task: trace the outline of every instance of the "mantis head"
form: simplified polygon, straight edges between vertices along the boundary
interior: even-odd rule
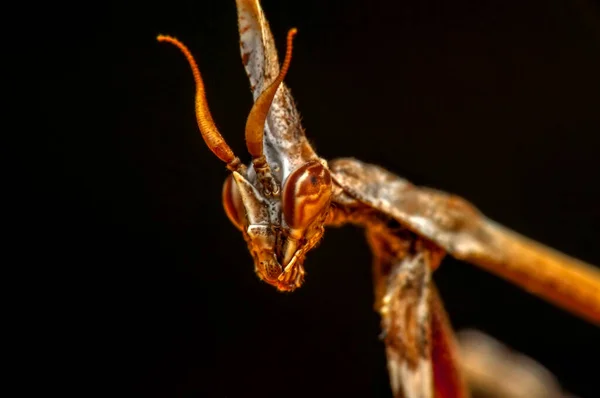
[[[291,61],[292,41],[297,29],[291,29],[288,34],[285,61],[276,78],[257,97],[247,120],[245,135],[247,148],[253,160],[247,168],[233,152],[217,129],[208,108],[202,78],[196,63],[188,49],[178,40],[168,36],[158,36],[159,41],[171,43],[181,50],[190,64],[196,84],[196,95],[195,110],[200,131],[210,150],[225,163],[231,174],[226,178],[222,192],[223,207],[230,221],[242,232],[254,261],[255,272],[261,279],[282,291],[291,291],[301,286],[304,280],[305,272],[303,265],[305,255],[322,237],[326,220],[329,214],[332,191],[332,180],[326,161],[317,157],[302,134],[292,148],[281,142],[277,146],[265,138],[265,130],[268,114],[275,111],[272,107],[274,98],[281,87]]]

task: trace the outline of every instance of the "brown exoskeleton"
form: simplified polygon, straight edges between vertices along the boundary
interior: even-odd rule
[[[282,291],[291,291],[301,286],[305,278],[304,256],[322,237],[325,226],[339,226],[348,223],[364,226],[374,256],[375,307],[381,315],[392,390],[397,397],[461,397],[469,395],[457,363],[454,338],[441,301],[431,281],[431,272],[437,268],[446,253],[492,272],[551,302],[596,324],[600,324],[600,273],[593,267],[527,239],[489,220],[462,198],[432,189],[418,187],[382,168],[353,159],[339,159],[328,162],[318,156],[307,141],[292,96],[283,81],[290,66],[294,28],[288,33],[286,57],[280,70],[272,34],[257,0],[236,0],[242,60],[249,78],[255,102],[247,120],[245,136],[252,163],[247,167],[236,157],[215,126],[207,105],[201,75],[191,54],[181,42],[169,36],[159,36],[158,40],[174,44],[183,52],[191,66],[196,84],[196,112],[199,128],[209,148],[231,171],[223,186],[223,203],[227,216],[242,233],[254,260],[255,271],[261,279]]]
[[[262,91],[251,111],[246,124],[246,138],[248,149],[252,157],[252,165],[247,168],[235,156],[214,125],[207,107],[201,77],[193,59],[186,48],[174,39],[159,35],[159,40],[168,41],[180,47],[191,63],[197,85],[196,108],[200,129],[208,145],[219,158],[225,162],[232,173],[225,181],[223,189],[223,202],[226,213],[233,224],[242,231],[254,260],[256,273],[262,279],[283,291],[289,291],[301,286],[304,279],[303,263],[305,254],[319,241],[324,231],[324,225],[329,212],[333,186],[331,176],[325,160],[318,158],[306,140],[297,121],[298,117],[294,109],[280,105],[283,95],[290,105],[292,100],[282,82],[291,61],[292,40],[296,30],[291,30],[288,35],[288,47],[283,68],[272,83]],[[285,129],[288,136],[283,140],[270,130]],[[256,86],[265,84],[262,80],[252,83]],[[272,116],[278,113],[278,117],[274,120]],[[267,118],[270,110],[271,118]],[[251,27],[246,33],[252,32]]]

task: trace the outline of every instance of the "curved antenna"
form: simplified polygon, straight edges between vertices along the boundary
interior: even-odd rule
[[[287,37],[287,45],[285,57],[283,65],[277,77],[261,94],[255,102],[252,108],[247,120],[245,133],[247,148],[252,157],[257,160],[263,156],[263,145],[264,125],[274,97],[288,70],[291,62],[293,38],[297,32],[296,27],[289,30]]]
[[[227,164],[227,168],[231,170],[238,170],[243,166],[238,157],[236,157],[218,130],[213,120],[207,103],[203,80],[196,62],[187,47],[177,39],[166,35],[158,35],[156,39],[160,42],[166,42],[175,45],[185,56],[192,70],[196,86],[195,109],[198,126],[204,140],[212,152],[221,160]]]

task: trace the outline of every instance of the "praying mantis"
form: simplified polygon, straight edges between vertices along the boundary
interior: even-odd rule
[[[226,215],[246,240],[258,277],[280,291],[292,291],[301,287],[305,278],[304,261],[307,254],[322,238],[326,228],[352,224],[364,227],[374,258],[375,309],[380,313],[392,391],[396,397],[467,397],[469,393],[458,363],[454,337],[441,300],[430,278],[447,254],[485,269],[595,324],[600,324],[600,273],[591,266],[525,238],[490,220],[462,198],[433,189],[418,187],[380,167],[349,158],[328,161],[319,157],[308,142],[290,92],[283,82],[291,62],[292,42],[297,30],[293,29],[288,33],[286,54],[281,69],[270,28],[258,1],[236,0],[242,61],[248,75],[255,103],[247,119],[245,138],[252,161],[247,167],[235,155],[215,125],[207,105],[202,77],[191,53],[181,42],[169,36],[158,35],[159,41],[173,44],[181,50],[191,66],[196,85],[195,106],[199,129],[208,147],[231,171],[223,186],[222,197]]]

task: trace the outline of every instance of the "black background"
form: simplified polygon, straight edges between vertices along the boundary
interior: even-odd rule
[[[292,294],[282,294],[257,279],[243,239],[223,214],[220,197],[226,169],[207,149],[196,129],[193,79],[183,56],[173,47],[155,42],[157,33],[173,35],[184,41],[196,56],[202,71],[214,120],[236,153],[247,161],[242,132],[252,101],[239,53],[235,2],[231,1],[194,1],[55,4],[43,6],[28,23],[36,32],[36,60],[40,66],[34,78],[45,140],[33,145],[49,156],[34,166],[42,191],[34,198],[36,218],[29,232],[39,240],[29,252],[43,256],[49,282],[37,305],[45,311],[33,339],[53,354],[46,357],[48,368],[64,360],[76,368],[52,379],[68,387],[81,380],[80,397],[105,388],[112,395],[151,397],[211,397],[390,396],[377,317],[372,308],[370,255],[360,229],[328,229],[321,245],[308,256],[306,285]],[[475,203],[488,216],[524,234],[594,264],[599,264],[600,192],[598,150],[600,142],[600,22],[598,6],[585,0],[469,1],[284,1],[264,0],[263,5],[282,54],[287,28],[298,27],[291,70],[286,80],[298,104],[308,136],[322,157],[352,156],[381,165],[414,182],[457,193]],[[541,362],[559,377],[566,389],[582,397],[598,396],[598,329],[470,265],[447,259],[435,276],[454,326],[479,328]]]

